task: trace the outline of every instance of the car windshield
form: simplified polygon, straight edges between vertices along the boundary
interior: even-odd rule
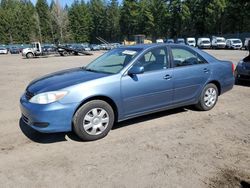
[[[188,42],[190,43],[194,43],[195,41],[191,39],[189,39]]]
[[[217,39],[217,42],[225,42],[225,39]]]
[[[115,74],[119,72],[143,49],[140,48],[116,48],[104,54],[100,57],[95,60],[85,67],[85,70],[89,71],[105,73],[111,74]]]
[[[203,44],[207,44],[211,43],[207,40],[202,41]]]
[[[241,41],[237,39],[236,40],[232,40],[232,43],[241,43]]]

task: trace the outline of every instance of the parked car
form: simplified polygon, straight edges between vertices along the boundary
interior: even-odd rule
[[[249,50],[248,43],[250,40],[250,38],[245,38],[244,44],[244,48],[247,50]]]
[[[247,56],[242,60],[238,63],[235,71],[235,83],[237,84],[241,81],[250,81],[250,41],[249,39],[247,46],[247,47],[249,50],[249,55]]]
[[[197,42],[197,46],[200,48],[210,48],[211,47],[211,43],[209,38],[198,38]]]
[[[9,48],[9,52],[12,54],[19,54],[20,53],[20,49],[16,46],[13,46]]]
[[[218,48],[223,49],[224,49],[226,45],[226,41],[224,37],[219,37],[213,36],[212,39],[212,45],[211,43],[212,47],[213,48],[220,49]]]
[[[158,39],[157,38],[156,43],[164,43],[164,40],[162,39]]]
[[[0,54],[8,54],[8,50],[6,48],[0,47]]]
[[[196,46],[196,42],[195,38],[191,37],[190,37],[186,39],[186,43],[187,45],[195,47]]]
[[[184,38],[177,38],[176,43],[179,44],[185,45],[185,41]]]
[[[42,47],[42,50],[44,54],[52,54],[57,52],[57,48],[51,45],[46,45]]]
[[[92,51],[95,51],[100,50],[100,45],[94,44],[92,44],[89,46]]]
[[[242,41],[240,39],[234,38],[230,38],[232,39],[227,39],[226,42],[226,48],[231,49],[241,49],[242,47]]]
[[[172,39],[167,39],[166,42],[168,44],[174,43],[174,40]]]
[[[153,44],[149,45],[143,45],[125,46],[111,50],[84,67],[70,69],[47,75],[31,82],[26,89],[20,100],[20,104],[22,115],[22,120],[31,127],[36,130],[42,132],[62,132],[74,130],[79,137],[84,140],[94,140],[102,138],[108,134],[114,123],[135,117],[155,112],[187,105],[194,105],[199,109],[204,111],[211,110],[215,105],[218,99],[218,96],[233,88],[234,83],[233,66],[231,62],[218,60],[212,56],[201,50],[182,45]]]
[[[241,60],[237,65],[236,67],[235,74],[235,83],[237,84],[241,81],[250,81],[250,61],[245,61]]]

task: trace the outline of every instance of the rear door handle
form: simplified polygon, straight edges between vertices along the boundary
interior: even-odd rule
[[[210,71],[208,68],[204,68],[203,70],[206,74],[207,73]]]
[[[166,74],[163,78],[167,80],[169,80],[173,77],[171,76],[167,74],[167,76]]]

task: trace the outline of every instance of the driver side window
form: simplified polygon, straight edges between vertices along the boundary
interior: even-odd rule
[[[168,60],[167,49],[164,47],[157,47],[159,48],[155,48],[145,53],[138,61],[135,65],[143,66],[144,68],[144,72],[155,71],[165,69],[168,67]]]
[[[199,55],[195,53],[185,49],[179,48],[172,48],[173,61],[174,67],[187,66],[195,65],[199,64],[203,64],[206,63],[205,61],[198,56]]]

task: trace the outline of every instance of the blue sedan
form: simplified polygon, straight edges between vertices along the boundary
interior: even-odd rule
[[[111,129],[114,123],[135,117],[160,111],[188,105],[194,105],[199,109],[205,111],[212,109],[215,105],[219,95],[233,88],[234,82],[233,72],[234,68],[231,62],[218,60],[205,52],[198,49],[187,46],[172,44],[152,44],[150,45],[144,45],[126,46],[114,49],[104,54],[85,67],[80,67],[59,72],[48,75],[33,81],[29,84],[20,100],[20,106],[22,114],[22,120],[37,131],[48,133],[53,132],[64,132],[74,130],[79,137],[84,140],[95,140],[105,137]]]

